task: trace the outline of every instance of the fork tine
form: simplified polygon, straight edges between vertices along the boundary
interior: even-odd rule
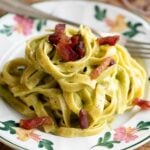
[[[125,44],[125,48],[126,47],[130,49],[133,49],[138,51],[141,50],[139,51],[146,50],[150,52],[150,47],[140,46],[139,47],[137,43],[137,45],[133,45]]]
[[[142,59],[150,59],[150,56],[147,56],[143,55],[145,56],[141,55],[132,55],[132,57],[134,57]]]
[[[136,41],[131,39],[127,39],[126,42],[129,43],[137,44],[144,45],[150,45],[150,43],[146,42]]]
[[[133,53],[144,54],[150,54],[150,52],[146,51],[142,51],[132,50],[129,49],[129,51]]]
[[[133,57],[137,57],[142,58],[150,59],[150,43],[146,42],[135,41],[135,40],[130,39],[126,39],[126,41],[125,46]]]
[[[145,59],[150,59],[150,53],[149,55],[145,54],[134,53],[130,52],[131,56]]]
[[[150,50],[149,52],[147,51],[139,51],[131,49],[128,49],[129,53],[134,57],[144,58],[149,59],[150,59]]]

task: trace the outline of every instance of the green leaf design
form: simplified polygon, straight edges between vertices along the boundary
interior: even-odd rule
[[[110,149],[113,148],[115,142],[116,143],[120,143],[120,141],[109,140],[111,139],[111,133],[110,132],[106,132],[103,138],[101,137],[99,138],[97,144],[92,147],[91,148],[91,149],[98,146],[102,146]]]
[[[37,31],[41,31],[42,27],[46,25],[47,23],[47,21],[45,20],[38,20],[37,25],[36,27]]]
[[[45,139],[43,139],[39,142],[38,147],[41,148],[45,148],[47,150],[53,150],[53,142],[50,141]]]
[[[142,23],[135,23],[133,26],[133,28],[138,28],[136,27],[142,26]]]
[[[149,122],[145,122],[141,125],[145,127],[146,126],[150,126],[150,120]]]
[[[110,141],[113,143],[120,143],[120,141]]]
[[[40,31],[42,28],[42,21],[40,19],[37,24],[37,31]]]
[[[4,27],[8,29],[12,28],[12,26],[8,25],[3,25]]]
[[[10,121],[6,121],[4,122],[0,121],[0,125],[1,124],[4,126],[0,126],[0,130],[7,131],[9,131],[10,134],[16,134],[16,130],[15,127],[19,127],[19,124],[12,120],[8,120]],[[54,150],[53,147],[53,142],[51,142],[51,141],[46,139],[42,139],[38,144],[38,147],[41,148],[45,148],[47,150]]]
[[[12,127],[18,127],[18,125],[15,121],[11,120],[3,122],[1,122],[4,126],[5,127],[0,127],[0,130],[7,131],[11,132],[9,133],[11,134],[15,134],[16,132],[16,130]]]
[[[97,5],[96,4],[94,8],[95,10],[95,18],[98,20],[102,21],[106,16],[107,10],[105,9],[101,10],[103,9],[99,9],[101,8]]]
[[[38,145],[39,148],[43,148],[44,147],[42,142],[40,141]]]
[[[102,143],[102,139],[103,140],[101,136],[98,140],[98,143],[96,144],[98,144]]]
[[[138,128],[139,127],[144,123],[144,121],[140,121],[137,125],[136,127]]]
[[[144,130],[148,130],[150,128],[142,128],[139,130],[137,131]]]
[[[148,130],[150,126],[150,121],[146,122],[142,121],[138,123],[136,127],[138,131],[143,130]]]
[[[13,30],[13,26],[5,25],[4,24],[2,29],[0,29],[0,33],[3,34],[7,35],[5,36],[10,36],[12,34]]]
[[[111,133],[110,132],[106,132],[104,136],[104,137],[103,141],[106,142],[111,138]]]
[[[127,21],[128,30],[123,33],[124,36],[129,36],[127,37],[131,38],[138,34],[139,33],[140,33],[142,32],[138,30],[138,27],[142,26],[142,24],[138,22],[139,23],[132,23],[130,20],[128,23]]]
[[[111,143],[106,143],[106,145],[105,146],[110,149],[113,148],[113,144]]]

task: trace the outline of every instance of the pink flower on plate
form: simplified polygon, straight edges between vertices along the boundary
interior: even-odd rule
[[[113,20],[109,18],[105,18],[105,20],[104,20],[106,24],[110,29],[110,32],[119,32],[120,33],[127,29],[127,25],[125,21],[125,16],[121,15],[117,15]]]
[[[21,128],[17,128],[19,129],[16,129],[16,133],[18,137],[18,139],[22,141],[26,141],[30,139],[32,139],[38,142],[41,140],[40,136],[33,131],[35,130],[26,130]]]
[[[118,127],[120,128],[115,129],[114,140],[119,141],[125,141],[127,143],[134,140],[138,137],[135,133],[137,132],[136,128],[128,127],[127,128],[123,127]]]
[[[14,28],[14,30],[18,32],[18,33],[22,33],[24,35],[29,35],[31,32],[33,27],[33,23],[34,23],[32,19],[24,17],[25,16],[15,15],[14,18],[14,22],[15,20],[16,24]]]

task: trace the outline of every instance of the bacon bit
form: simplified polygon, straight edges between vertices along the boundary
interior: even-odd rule
[[[72,48],[76,48],[74,47],[78,44],[81,37],[80,35],[75,35],[71,37],[71,44]]]
[[[56,45],[60,40],[64,34],[65,28],[65,24],[58,24],[55,26],[55,30],[54,34],[51,34],[48,38],[48,42],[49,42]]]
[[[65,29],[65,24],[57,24],[55,27],[55,33],[64,33]]]
[[[48,125],[52,123],[52,119],[49,117],[35,117],[37,118],[27,119],[28,120],[21,119],[19,125],[20,123],[20,127],[28,130],[39,127],[40,126],[44,125]]]
[[[84,46],[84,42],[83,41],[79,41],[79,42],[76,46],[75,50],[79,56],[79,58],[80,58],[84,57],[85,53]]]
[[[48,42],[56,45],[60,39],[60,36],[56,35],[57,34],[53,34],[48,37]]]
[[[78,59],[78,54],[74,51],[73,50],[69,44],[66,44],[61,43],[57,44],[56,48],[59,56],[64,60],[62,61],[67,61],[65,62],[70,61],[74,61]]]
[[[60,24],[56,25],[54,34],[53,34],[49,36],[48,40],[50,43],[55,45],[59,56],[60,56],[62,60],[66,62],[69,61],[74,61],[80,58],[84,57],[85,53],[84,47],[84,43],[82,39],[81,35],[75,35],[70,38],[66,36],[64,32],[65,30],[65,25],[63,24]]]
[[[116,44],[120,37],[118,36],[120,35],[113,35],[115,36],[110,36],[98,38],[97,40],[100,45],[103,45],[107,44],[112,46]]]
[[[85,53],[84,47],[84,43],[82,39],[81,35],[77,35],[79,34],[72,36],[71,39],[71,45],[73,50],[77,53],[79,58],[80,58],[84,57]]]
[[[105,69],[111,65],[113,59],[110,57],[106,57],[108,58],[105,58],[101,65],[96,68],[92,71],[90,75],[91,77],[91,79],[96,79]]]
[[[88,116],[87,112],[83,109],[81,109],[79,113],[79,118],[80,128],[83,129],[88,128],[89,125]]]
[[[133,102],[134,105],[138,105],[138,106],[142,108],[140,109],[150,109],[150,101],[145,100],[138,98],[136,98]]]

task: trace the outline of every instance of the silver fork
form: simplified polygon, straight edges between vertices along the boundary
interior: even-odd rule
[[[70,21],[69,20],[58,17],[44,12],[30,6],[29,5],[18,0],[1,0],[0,3],[0,8],[8,12],[17,14],[26,16],[27,17],[32,17],[40,19],[46,19],[58,22],[61,22],[70,25],[74,26],[79,27],[80,24],[76,22]],[[130,55],[141,58],[145,58],[149,59],[150,57],[150,43],[135,41],[130,39],[126,39],[122,37],[121,36],[121,41],[123,41],[124,46],[127,47],[128,51],[132,54]],[[94,34],[98,35],[96,36],[101,36],[101,34],[97,31],[95,29],[91,28]]]
[[[126,39],[124,46],[125,44],[125,46],[133,57],[147,58],[148,60],[150,57],[150,43],[146,42],[141,42],[129,39]]]

